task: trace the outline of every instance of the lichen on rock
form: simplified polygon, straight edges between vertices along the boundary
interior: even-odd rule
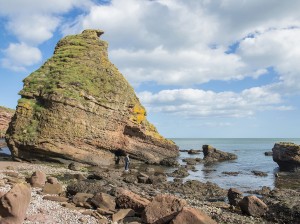
[[[100,30],[85,30],[81,34],[68,36],[59,41],[51,58],[37,70],[24,79],[24,86],[20,93],[21,97],[14,117],[7,132],[6,139],[13,156],[22,159],[50,159],[60,157],[90,164],[109,164],[114,162],[115,152],[120,149],[130,154],[133,158],[151,163],[158,163],[165,158],[178,156],[178,148],[173,142],[164,138],[159,134],[154,126],[147,121],[145,108],[141,104],[133,89],[116,67],[109,61],[107,51],[108,43],[98,38],[104,32]]]

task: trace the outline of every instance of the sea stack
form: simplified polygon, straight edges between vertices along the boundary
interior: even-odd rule
[[[273,161],[277,163],[281,171],[298,172],[300,172],[300,145],[294,144],[296,143],[284,142],[278,142],[280,143],[275,143],[275,144],[272,150],[273,154]]]
[[[94,165],[114,163],[116,152],[124,152],[129,154],[132,158],[154,164],[159,163],[162,159],[176,157],[178,153],[178,147],[171,141],[166,139],[159,134],[154,126],[147,121],[145,108],[141,104],[133,89],[116,67],[109,61],[107,50],[108,44],[99,38],[103,31],[99,30],[85,30],[81,34],[68,36],[59,41],[51,58],[37,70],[24,79],[24,87],[20,92],[21,98],[18,102],[16,111],[6,135],[7,144],[14,158],[24,160],[52,160],[56,158],[67,159]]]

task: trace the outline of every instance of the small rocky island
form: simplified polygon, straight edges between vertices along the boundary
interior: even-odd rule
[[[300,171],[300,145],[299,145],[292,143],[285,142],[281,142],[275,144],[272,150],[273,154],[273,160],[278,164],[281,171],[292,171],[290,172]]]
[[[68,36],[59,41],[52,57],[36,71],[29,75],[24,81],[24,87],[20,92],[21,98],[18,102],[17,109],[7,132],[6,139],[9,148],[14,158],[24,160],[50,160],[69,159],[92,165],[113,163],[117,152],[127,153],[134,159],[157,165],[161,160],[178,156],[178,147],[171,141],[161,136],[153,125],[147,121],[145,108],[141,104],[133,89],[114,65],[109,61],[107,51],[108,43],[98,38],[104,33],[100,30],[85,30],[81,34]]]

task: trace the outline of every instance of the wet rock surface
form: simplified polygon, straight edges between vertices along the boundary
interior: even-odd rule
[[[265,172],[254,170],[250,172],[252,173],[256,176],[265,177],[269,175]]]

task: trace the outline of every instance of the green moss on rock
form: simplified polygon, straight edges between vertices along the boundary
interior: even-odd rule
[[[159,134],[154,126],[147,121],[147,115],[146,111],[135,94],[134,90],[114,65],[109,61],[107,51],[108,43],[98,38],[104,32],[100,30],[86,30],[81,34],[68,36],[59,41],[54,51],[54,55],[49,59],[37,70],[24,79],[24,86],[20,93],[22,97],[19,101],[14,121],[7,134],[7,141],[13,155],[20,158],[24,157],[48,154],[52,156],[59,156],[97,165],[101,161],[106,162],[114,157],[113,153],[120,149],[127,151],[136,158],[150,162],[157,162],[166,157],[175,157],[178,153],[176,145]]]

